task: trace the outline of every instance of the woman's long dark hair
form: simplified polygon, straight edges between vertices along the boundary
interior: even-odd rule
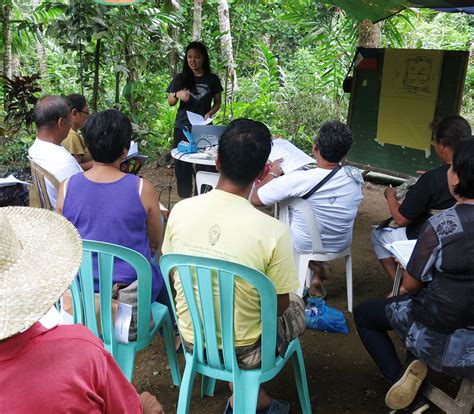
[[[181,75],[181,81],[182,87],[194,91],[195,89],[195,78],[193,73],[187,61],[187,54],[189,50],[194,49],[199,50],[203,57],[203,69],[205,74],[210,74],[211,72],[209,55],[206,47],[202,42],[194,41],[189,43],[186,49],[183,62],[183,69]]]

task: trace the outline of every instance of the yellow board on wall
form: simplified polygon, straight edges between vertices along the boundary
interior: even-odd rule
[[[438,93],[444,51],[416,49],[412,50],[402,49],[387,49],[385,52],[378,118],[376,142],[384,143],[422,150],[429,154],[431,139],[431,132],[429,126],[434,117]]]

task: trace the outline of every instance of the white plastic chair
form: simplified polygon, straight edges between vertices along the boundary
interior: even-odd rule
[[[201,194],[202,190],[202,186],[206,186],[204,191],[202,192],[207,192],[211,190],[216,187],[220,175],[221,174],[217,173],[202,171],[198,171],[196,174],[196,183],[198,194]]]
[[[352,258],[350,246],[344,250],[339,252],[325,252],[322,243],[316,218],[310,204],[301,198],[293,198],[280,203],[279,213],[279,219],[290,227],[289,212],[289,208],[296,208],[301,211],[310,234],[312,242],[312,253],[302,253],[294,252],[300,286],[295,292],[301,297],[305,286],[310,286],[311,280],[311,272],[308,265],[311,260],[318,261],[330,261],[341,257],[345,257],[348,311],[352,313],[353,297],[352,268]]]

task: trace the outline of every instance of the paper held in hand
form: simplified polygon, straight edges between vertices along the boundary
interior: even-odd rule
[[[392,253],[395,258],[400,264],[402,267],[406,268],[411,256],[415,246],[417,239],[413,240],[408,240],[396,241],[390,244],[385,244],[385,247]]]
[[[189,122],[193,125],[207,125],[211,123],[213,119],[210,117],[206,119],[201,115],[193,112],[187,111],[186,111],[188,118]]]
[[[278,159],[283,158],[283,160],[280,166],[285,174],[296,170],[301,168],[310,163],[315,163],[315,160],[302,151],[289,141],[279,138],[273,139],[273,144],[269,159],[272,162]]]

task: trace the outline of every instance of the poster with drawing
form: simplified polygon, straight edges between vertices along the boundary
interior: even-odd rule
[[[430,150],[431,132],[429,126],[434,117],[436,106],[444,51],[416,49],[412,50],[402,49],[389,49],[385,52],[382,83],[378,116],[377,133],[376,141],[382,144],[392,144],[422,150],[429,156]]]

